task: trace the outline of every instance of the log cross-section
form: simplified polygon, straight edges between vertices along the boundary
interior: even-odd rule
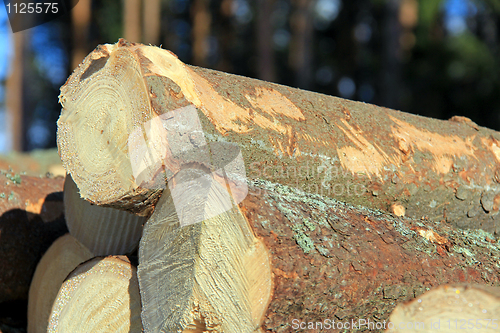
[[[267,248],[255,235],[237,206],[201,222],[185,226],[181,226],[170,191],[166,190],[163,195],[150,219],[146,223],[140,245],[138,275],[143,309],[142,314],[143,324],[146,332],[199,332],[259,332],[271,297],[272,285],[271,267]],[[225,189],[214,180],[209,197],[201,203],[208,217],[213,215],[209,212],[219,208]]]

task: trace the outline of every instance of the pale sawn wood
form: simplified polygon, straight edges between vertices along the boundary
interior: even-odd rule
[[[122,256],[109,256],[104,258],[97,257],[78,266],[68,277],[60,289],[52,308],[47,332],[53,333],[58,332],[100,332],[104,333],[111,332],[141,332],[142,326],[140,317],[141,307],[136,271],[135,267],[131,265],[127,258]]]

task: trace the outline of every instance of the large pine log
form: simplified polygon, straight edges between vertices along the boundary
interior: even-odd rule
[[[497,233],[499,215],[500,183],[500,134],[491,130],[479,127],[464,117],[455,117],[447,121],[436,120],[242,77],[185,65],[171,53],[156,47],[130,43],[120,40],[117,44],[100,46],[87,56],[61,89],[60,101],[63,108],[58,124],[58,147],[64,166],[73,177],[84,199],[96,204],[111,206],[149,216],[161,192],[133,170],[142,163],[151,177],[160,173],[169,179],[178,171],[184,161],[173,153],[172,144],[160,138],[176,134],[161,128],[169,112],[191,105],[198,109],[198,119],[190,119],[191,123],[200,122],[204,142],[230,142],[239,144],[249,179],[262,179],[297,187],[305,191],[368,207],[387,210],[394,204],[404,208],[408,216],[420,218],[423,214],[436,221],[446,221],[461,227],[479,228]]]
[[[189,208],[190,212],[200,210],[206,218],[201,222],[183,226],[175,205],[170,190],[165,190],[152,216],[145,225],[139,253],[139,263],[138,272],[143,310],[142,314],[143,324],[146,332],[242,332],[246,333],[262,332],[260,328],[272,293],[272,278],[268,250],[256,236],[236,205],[231,207],[230,197],[224,195],[224,190],[216,180],[210,183],[211,187],[207,197],[191,196],[185,182],[180,182],[180,178],[188,176],[184,171],[175,176],[184,198],[193,204]],[[217,214],[222,206],[228,207],[226,211]]]

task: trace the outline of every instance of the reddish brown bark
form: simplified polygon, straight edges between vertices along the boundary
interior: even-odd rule
[[[479,231],[466,231],[457,229],[448,223],[396,217],[374,210],[349,205],[326,198],[297,191],[287,187],[262,181],[253,183],[247,198],[239,205],[259,238],[261,237],[270,250],[274,276],[274,293],[264,321],[264,329],[271,332],[294,332],[291,320],[312,321],[322,321],[326,319],[346,321],[362,319],[377,321],[387,320],[394,307],[399,303],[419,295],[431,287],[447,283],[476,283],[485,285],[500,286],[500,268],[496,260],[500,257],[500,243],[489,234]]]

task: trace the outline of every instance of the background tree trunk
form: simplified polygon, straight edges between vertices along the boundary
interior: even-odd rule
[[[73,29],[73,37],[72,42],[74,43],[72,51],[71,70],[77,67],[88,53],[90,48],[89,45],[89,33],[91,17],[92,0],[79,0],[77,5],[73,8],[71,12],[71,16],[73,24],[72,31]]]
[[[138,42],[142,41],[141,40],[141,0],[124,0],[123,19],[123,34],[125,38],[131,41]]]
[[[8,128],[10,143],[12,150],[18,151],[22,151],[25,140],[24,136],[25,130],[23,122],[24,106],[23,100],[24,96],[23,91],[24,63],[24,41],[27,31],[22,31],[12,35],[14,47],[12,58],[12,64],[10,67],[10,74],[7,79],[6,86],[6,102],[8,121],[10,125]]]
[[[193,64],[199,66],[206,67],[210,49],[209,44],[209,38],[211,31],[211,25],[212,19],[209,7],[209,1],[205,0],[195,0],[191,8],[191,13],[193,25],[192,32],[193,44]]]
[[[383,26],[382,27],[382,33],[384,37],[382,40],[382,55],[383,69],[381,73],[380,83],[386,88],[381,89],[381,104],[391,108],[399,109],[399,98],[401,98],[401,59],[402,61],[401,36],[402,29],[398,19],[398,14],[401,2],[396,0],[388,0],[385,5]]]
[[[312,64],[313,66],[312,53],[314,32],[312,18],[310,11],[311,1],[309,0],[292,0],[293,8],[293,13],[290,19],[291,20],[290,24],[292,33],[291,48],[289,56],[289,62],[291,67],[295,72],[295,86],[304,89],[310,89],[313,77],[312,73],[313,71]]]
[[[143,43],[155,45],[159,45],[161,29],[160,25],[161,21],[161,0],[147,0],[143,2]]]
[[[259,0],[258,5],[259,11],[257,15],[257,20],[256,24],[257,32],[257,48],[258,70],[258,78],[265,81],[274,82],[276,81],[276,77],[274,59],[273,36],[274,30],[272,26],[272,14],[275,1],[263,0]]]

